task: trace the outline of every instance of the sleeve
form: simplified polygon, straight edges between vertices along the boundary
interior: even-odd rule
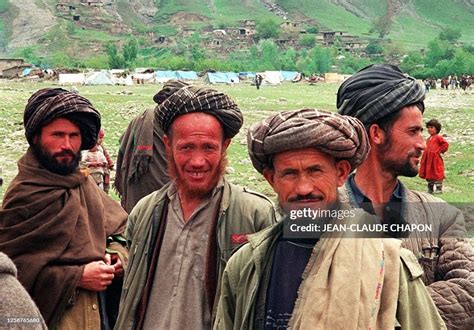
[[[449,144],[444,138],[440,136],[439,143],[440,153],[444,153],[448,150]]]
[[[405,249],[401,249],[400,254],[401,262],[400,266],[399,293],[396,317],[401,329],[447,329],[422,280],[422,276],[423,272],[412,252]]]
[[[111,169],[113,168],[114,164],[113,160],[112,159],[107,151],[105,147],[102,146],[102,150],[108,164],[108,168]]]
[[[232,276],[232,271],[234,262],[232,262],[232,257],[229,262],[224,271],[221,282],[221,292],[218,303],[217,308],[216,317],[214,323],[213,330],[230,330],[234,328],[234,322],[236,307],[236,286]]]
[[[441,247],[438,264],[435,275],[438,280],[428,286],[428,290],[435,303],[438,308],[441,315],[449,328],[474,328],[474,255],[472,246],[467,239],[457,238],[441,238]]]

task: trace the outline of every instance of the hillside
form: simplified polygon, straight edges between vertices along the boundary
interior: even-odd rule
[[[116,0],[29,0],[17,1],[0,0],[0,56],[15,56],[26,48],[32,48],[44,57],[53,56],[60,56],[61,52],[70,57],[86,57],[103,52],[103,44],[108,41],[123,42],[132,36],[139,40],[140,47],[167,47],[156,43],[158,37],[173,37],[181,41],[186,29],[199,32],[205,29],[209,30],[240,26],[242,20],[252,20],[257,22],[270,18],[280,23],[285,21],[298,22],[302,27],[315,26],[324,31],[341,31],[369,41],[378,38],[379,34],[371,29],[375,21],[380,20],[391,23],[385,38],[405,49],[421,49],[443,29],[448,26],[462,31],[461,42],[472,44],[474,40],[474,31],[469,24],[474,18],[474,6],[470,0],[449,0],[443,1],[421,0],[320,0],[275,0]]]

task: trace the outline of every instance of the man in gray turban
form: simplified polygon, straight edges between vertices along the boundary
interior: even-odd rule
[[[360,71],[348,79],[340,86],[337,96],[337,105],[339,113],[355,117],[361,120],[365,126],[368,134],[371,150],[366,160],[360,166],[355,174],[350,175],[345,185],[341,190],[341,199],[360,206],[370,213],[379,215],[386,224],[432,224],[432,231],[408,231],[403,234],[403,245],[412,251],[417,257],[424,270],[424,281],[439,310],[448,327],[457,328],[474,328],[474,305],[472,299],[474,292],[474,254],[471,246],[466,239],[466,230],[462,213],[441,200],[425,193],[410,190],[398,180],[399,176],[415,177],[418,173],[418,166],[422,152],[425,148],[425,141],[422,135],[424,103],[424,86],[413,78],[402,73],[399,68],[391,65],[381,64],[370,66]]]
[[[126,250],[118,244],[124,231],[127,214],[119,205],[100,190],[91,177],[79,170],[80,151],[95,146],[100,125],[100,115],[88,100],[77,94],[58,88],[47,88],[38,91],[31,96],[25,109],[24,118],[25,133],[30,147],[18,162],[18,173],[9,186],[4,197],[0,218],[0,250],[9,256],[18,268],[18,278],[35,302],[48,326],[55,329],[96,328],[109,326],[106,310],[97,308],[104,295],[100,292],[107,289],[114,278],[123,276],[123,264],[118,255],[125,256]],[[111,257],[111,251],[120,252]]]
[[[367,135],[361,122],[354,118],[312,109],[279,112],[250,128],[248,135],[248,147],[251,161],[277,193],[279,203],[285,214],[283,221],[250,237],[249,243],[236,252],[228,262],[223,277],[221,295],[214,329],[305,328],[317,329],[344,328],[349,324],[361,329],[394,329],[398,321],[403,328],[442,328],[443,323],[419,276],[411,277],[421,270],[409,250],[400,249],[400,241],[394,239],[370,238],[344,239],[360,225],[377,222],[375,217],[339,202],[338,187],[343,185],[349,173],[357,168],[366,157],[369,150]]]
[[[233,250],[246,242],[247,236],[276,222],[273,204],[263,196],[232,184],[223,177],[227,161],[225,154],[233,136],[237,134],[243,122],[242,114],[236,104],[226,95],[216,90],[185,86],[172,94],[157,107],[158,122],[165,134],[163,138],[168,158],[168,171],[171,181],[158,190],[140,200],[130,213],[127,228],[127,239],[132,252],[126,274],[121,301],[117,329],[210,329],[215,306],[219,295],[220,281],[224,267]]]

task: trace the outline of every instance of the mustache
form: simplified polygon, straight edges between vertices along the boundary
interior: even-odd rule
[[[310,194],[304,195],[298,195],[288,198],[287,202],[295,202],[302,201],[307,200],[305,201],[312,200],[319,200],[323,197],[315,195],[311,193]]]
[[[53,154],[53,157],[70,156],[74,156],[73,157],[77,155],[73,153],[73,152],[69,150],[67,150]]]
[[[409,155],[411,157],[418,157],[418,158],[422,156],[422,151],[417,150],[417,151],[410,152]]]

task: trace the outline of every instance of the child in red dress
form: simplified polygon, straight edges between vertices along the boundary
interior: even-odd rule
[[[442,182],[445,177],[444,172],[444,163],[441,155],[447,151],[449,146],[448,142],[439,134],[442,126],[435,118],[426,123],[427,130],[430,136],[427,140],[427,147],[422,156],[419,174],[420,177],[426,179],[428,183],[428,193],[442,193]]]

